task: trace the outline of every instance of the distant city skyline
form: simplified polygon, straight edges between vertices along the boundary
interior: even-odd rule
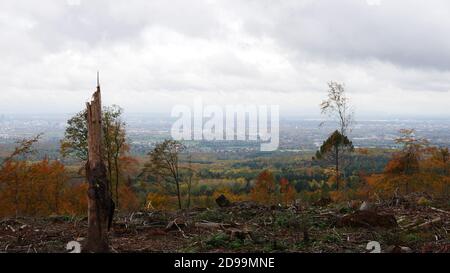
[[[442,120],[430,120],[426,119],[416,120],[407,119],[403,120],[378,120],[358,120],[353,126],[350,135],[355,145],[359,147],[368,147],[389,148],[396,147],[394,139],[400,135],[399,129],[414,128],[418,137],[428,139],[432,145],[446,146],[450,145],[450,119]],[[60,139],[64,136],[64,131],[67,125],[66,121],[71,115],[45,114],[38,114],[32,115],[24,114],[0,115],[0,145],[9,145],[20,139],[43,133],[41,143],[57,154]],[[329,121],[320,127],[321,120],[316,119],[280,118],[279,150],[314,150],[338,125]],[[148,151],[149,147],[162,140],[171,137],[171,129],[176,118],[171,118],[167,115],[143,114],[130,114],[123,117],[126,122],[127,135],[134,151]],[[220,150],[234,150],[236,143],[241,143],[237,146],[243,148],[260,149],[260,144],[250,141],[239,142],[231,141],[200,141],[200,145],[192,144],[200,151],[206,151],[212,148]],[[187,141],[193,143],[199,141]]]
[[[319,104],[326,95],[328,81],[344,82],[358,118],[450,118],[450,40],[447,35],[450,24],[450,2],[442,0],[420,1],[315,0],[257,1],[188,1],[102,0],[94,1],[76,0],[60,1],[42,0],[36,5],[24,0],[4,0],[0,5],[0,113],[69,114],[82,110],[95,88],[97,71],[99,71],[104,105],[118,104],[128,113],[155,113],[168,114],[176,104],[191,104],[196,97],[201,97],[207,104],[274,104],[280,106],[280,118],[292,116],[320,118]]]

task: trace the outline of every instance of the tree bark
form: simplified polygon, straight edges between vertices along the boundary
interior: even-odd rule
[[[335,163],[336,179],[336,190],[339,191],[339,182],[340,178],[339,165],[339,150],[338,146],[335,146]]]
[[[181,198],[180,187],[179,183],[178,178],[176,178],[176,182],[177,194],[179,209],[181,210],[182,209]]]
[[[102,158],[102,123],[100,86],[97,86],[97,89],[93,96],[92,102],[87,103],[88,139],[88,160],[85,166],[86,170],[86,177],[89,184],[88,195],[88,236],[85,251],[90,252],[109,252],[108,231],[114,211],[114,205],[111,198],[110,185],[108,180],[106,167]]]
[[[116,203],[116,207],[119,208],[119,181],[120,173],[118,159],[118,155],[116,154],[114,159],[115,169],[115,192],[116,196],[115,197]]]

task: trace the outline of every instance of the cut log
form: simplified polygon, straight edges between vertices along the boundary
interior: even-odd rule
[[[218,229],[222,230],[230,226],[229,224],[225,224],[212,222],[197,222],[196,224],[195,222],[195,227],[199,228],[208,229]]]
[[[88,193],[88,230],[87,243],[84,251],[89,252],[109,252],[108,230],[111,223],[114,211],[114,204],[111,197],[110,184],[107,178],[106,169],[102,156],[102,123],[100,85],[99,84],[91,102],[87,104],[88,153],[88,160],[85,165],[86,173],[86,177],[89,184]]]
[[[250,236],[251,239],[251,235],[249,231],[244,229],[232,228],[227,228],[226,230],[225,228],[225,233],[230,235],[230,240],[238,239],[243,240]]]
[[[410,253],[414,252],[409,247],[401,246],[393,245],[395,246],[390,246],[386,249],[386,253]]]
[[[261,205],[255,202],[251,201],[238,201],[240,202],[236,202],[232,203],[234,209],[241,210],[248,210],[261,209],[265,209],[264,206]]]
[[[376,207],[371,203],[366,201],[364,201],[359,208],[360,211],[376,211]]]
[[[181,219],[177,218],[172,221],[170,221],[167,225],[165,229],[167,230],[178,229],[183,228],[181,227],[186,227],[187,225],[185,221]]]
[[[390,214],[379,214],[373,211],[356,211],[355,213],[349,214],[342,217],[338,218],[336,225],[340,227],[357,227],[370,228],[374,227],[393,228],[398,226],[398,225],[394,216]]]
[[[448,214],[450,215],[450,212],[448,211],[447,211],[440,209],[432,207],[429,207],[430,209],[435,211],[443,213]]]
[[[424,229],[429,228],[433,226],[442,224],[442,219],[439,217],[438,217],[424,223],[418,224],[417,223],[412,225],[409,225],[405,227],[403,228],[407,230],[420,229]]]

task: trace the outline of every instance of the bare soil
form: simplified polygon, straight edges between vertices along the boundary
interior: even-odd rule
[[[173,212],[159,211],[145,211],[117,215],[110,233],[111,252],[311,252],[315,253],[332,252],[371,252],[365,248],[370,240],[380,243],[382,252],[445,252],[450,253],[450,215],[447,199],[439,204],[433,203],[433,206],[415,205],[415,201],[398,204],[377,204],[376,213],[393,215],[397,223],[397,227],[379,227],[361,225],[357,227],[337,225],[342,217],[355,213],[358,209],[352,208],[347,203],[316,206],[295,206],[289,207],[271,206],[261,206],[251,202],[236,203],[228,207],[211,209],[201,208]],[[86,243],[87,219],[61,216],[34,218],[26,217],[0,219],[0,252],[22,252],[29,253],[68,252],[65,247],[69,241],[78,241],[82,246]]]

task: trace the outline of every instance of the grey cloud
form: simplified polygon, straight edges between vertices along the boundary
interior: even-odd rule
[[[163,26],[187,35],[202,37],[212,35],[220,29],[220,25],[215,22],[213,11],[205,1],[184,1],[180,0],[168,1],[122,0],[109,1],[105,0],[88,1],[84,0],[78,0],[79,4],[69,4],[70,0],[64,1],[41,0],[38,4],[24,0],[8,1],[1,4],[1,13],[6,14],[10,17],[19,18],[33,22],[33,29],[27,33],[27,38],[31,38],[50,51],[61,50],[81,44],[91,47],[96,46],[105,46],[118,42],[128,41],[133,42],[145,28],[156,26]],[[77,0],[72,0],[72,3],[77,3]]]
[[[270,102],[283,98],[283,103],[293,105],[298,103],[305,107],[316,108],[329,80],[344,81],[352,95],[359,96],[363,109],[369,111],[372,103],[364,105],[363,98],[378,99],[376,94],[384,94],[380,102],[389,101],[390,111],[402,111],[402,107],[396,106],[405,93],[411,94],[410,109],[430,94],[440,97],[440,101],[428,108],[436,113],[448,111],[444,103],[450,94],[450,40],[447,33],[450,28],[450,3],[443,0],[420,1],[394,0],[381,0],[381,6],[369,6],[366,0],[286,0],[282,1],[262,0],[224,0],[220,1],[202,0],[153,0],[79,0],[81,5],[68,5],[68,1],[43,0],[39,1],[3,0],[0,4],[0,109],[23,109],[50,108],[43,98],[51,98],[52,104],[61,101],[61,109],[77,110],[89,96],[95,81],[95,71],[101,70],[103,85],[111,101],[139,111],[151,107],[161,107],[163,98],[153,103],[155,94],[186,100],[194,93],[225,99],[246,93],[248,98],[262,98]],[[38,98],[40,105],[33,105]]]
[[[294,51],[304,51],[312,54],[314,58],[330,59],[351,62],[363,62],[373,60],[378,60],[392,63],[396,65],[425,69],[430,69],[450,70],[450,40],[447,33],[450,28],[450,2],[441,0],[422,1],[416,0],[398,0],[390,1],[380,0],[380,6],[371,6],[364,0],[342,0],[338,1],[324,0],[304,1],[300,4],[296,1],[282,1],[283,5],[271,7],[267,1],[265,6],[253,1],[245,11],[251,13],[257,11],[259,16],[251,15],[252,20],[246,21],[245,25],[249,32],[275,37],[281,43]]]

